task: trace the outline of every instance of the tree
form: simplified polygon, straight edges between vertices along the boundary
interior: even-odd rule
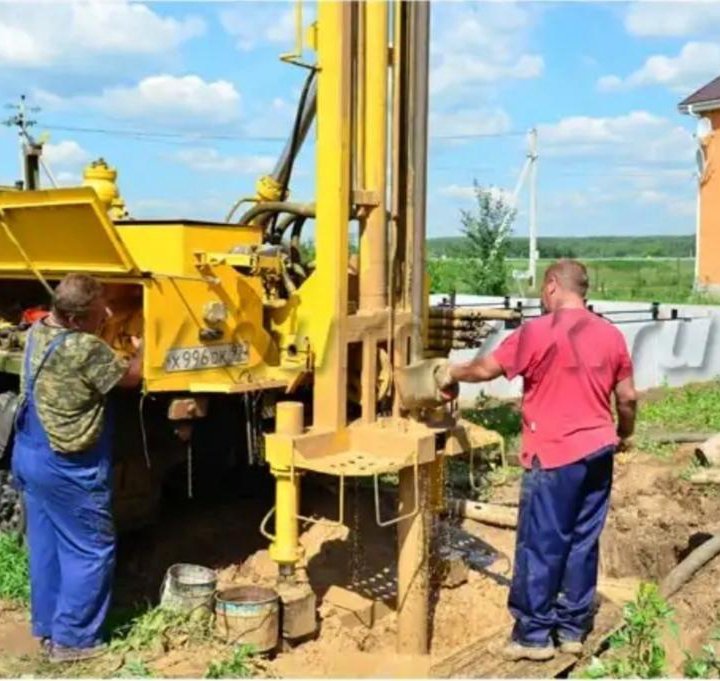
[[[506,259],[508,254],[511,225],[515,215],[515,211],[496,188],[480,186],[475,180],[474,184],[476,203],[475,212],[461,210],[462,231],[466,238],[467,254],[469,259],[466,265],[465,279],[468,290],[474,293],[489,295],[504,295],[507,290],[507,281],[508,273]]]

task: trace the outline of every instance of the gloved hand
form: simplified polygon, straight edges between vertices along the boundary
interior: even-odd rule
[[[450,362],[446,360],[435,368],[434,375],[435,381],[442,396],[445,400],[450,401],[456,399],[459,393],[459,388],[457,380],[451,375],[451,366]]]

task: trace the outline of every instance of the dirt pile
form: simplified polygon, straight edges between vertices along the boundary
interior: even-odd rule
[[[649,455],[637,455],[618,459],[610,513],[601,543],[601,574],[613,578],[636,577],[659,581],[708,534],[720,530],[720,495],[695,487],[682,478],[682,472],[692,460],[692,450],[686,447],[670,460],[661,460]]]

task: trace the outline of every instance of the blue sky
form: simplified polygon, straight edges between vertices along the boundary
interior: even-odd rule
[[[677,113],[677,101],[720,73],[720,3],[637,2],[433,2],[432,9],[428,232],[431,237],[459,234],[459,209],[472,207],[472,180],[507,191],[513,187],[525,159],[527,129],[539,128],[539,230],[544,235],[573,235],[693,233],[695,224],[694,121]],[[252,192],[256,177],[270,169],[289,132],[304,72],[277,60],[293,43],[292,4],[280,2],[134,2],[99,0],[84,2],[0,2],[0,91],[9,103],[24,93],[38,106],[36,133],[49,133],[46,158],[62,184],[78,183],[83,164],[101,155],[118,168],[122,192],[134,217],[186,217],[222,219],[235,198]],[[15,131],[0,128],[0,183],[13,182],[19,175]],[[294,199],[312,199],[313,149],[310,143],[301,158],[293,188]],[[515,234],[527,234],[527,195],[520,196]]]

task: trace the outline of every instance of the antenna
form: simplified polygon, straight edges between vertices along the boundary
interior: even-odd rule
[[[30,128],[36,125],[37,121],[28,117],[28,113],[36,113],[40,111],[40,107],[29,107],[24,93],[17,104],[7,103],[4,108],[15,110],[15,114],[2,122],[6,127],[16,127],[18,131],[18,138],[20,150],[20,159],[21,169],[24,179],[24,188],[30,190],[38,189],[40,185],[39,178],[39,170],[41,167],[49,179],[53,187],[57,187],[57,183],[51,171],[42,158],[42,150],[45,139],[37,140],[30,134]]]

